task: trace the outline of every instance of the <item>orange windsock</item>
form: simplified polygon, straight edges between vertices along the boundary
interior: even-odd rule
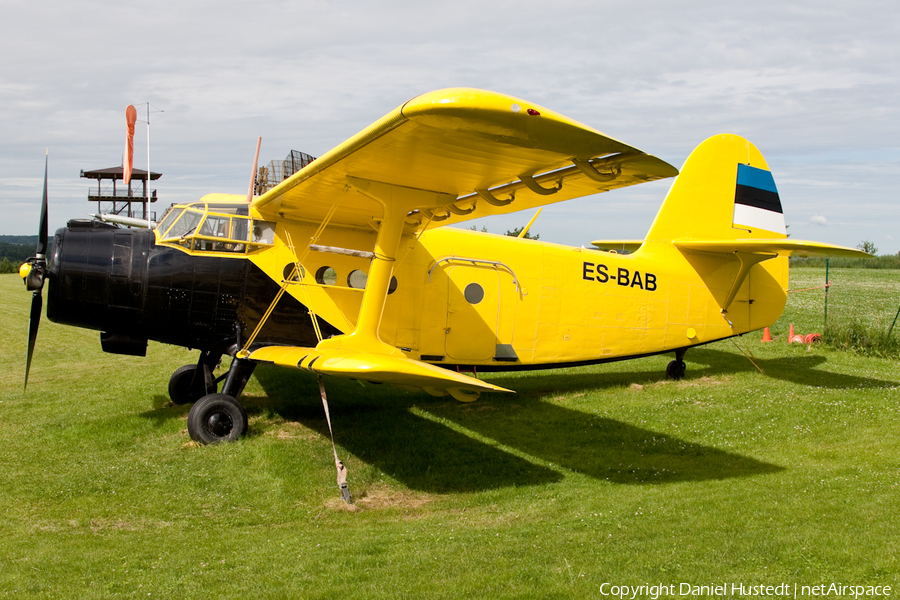
[[[134,131],[137,114],[134,105],[129,105],[126,109],[126,140],[123,170],[123,180],[126,185],[130,183],[133,166],[134,142]]]

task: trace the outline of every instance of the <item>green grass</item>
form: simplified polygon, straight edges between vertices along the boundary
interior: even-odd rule
[[[790,321],[803,333],[821,330],[821,292],[792,293],[786,314],[772,329],[777,341],[764,345],[758,332],[687,352],[687,380],[671,383],[663,378],[668,356],[575,369],[489,376],[490,381],[519,391],[515,396],[487,395],[473,405],[336,379],[326,381],[338,445],[358,505],[348,510],[339,500],[326,425],[314,380],[299,372],[259,367],[244,396],[252,433],[236,444],[197,448],[186,435],[186,407],[171,406],[166,395],[167,378],[177,366],[195,361],[195,353],[151,343],[145,359],[102,354],[98,333],[42,323],[27,394],[21,390],[30,296],[15,275],[3,275],[0,288],[0,597],[59,598],[248,598],[598,598],[601,584],[842,583],[900,586],[900,412],[900,372],[897,361],[784,343]],[[792,288],[813,287],[815,269],[796,269]],[[847,270],[863,284],[881,271]],[[751,352],[763,375],[740,351]]]

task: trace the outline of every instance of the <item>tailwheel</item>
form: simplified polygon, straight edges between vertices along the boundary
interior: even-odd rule
[[[686,365],[683,359],[686,352],[687,348],[683,348],[675,351],[675,360],[668,363],[666,370],[666,375],[668,379],[679,380],[683,379],[685,377],[686,369]]]
[[[668,363],[666,371],[667,378],[675,380],[679,380],[685,378],[686,365],[683,360],[686,350],[687,349],[683,349],[675,351],[675,360]]]
[[[668,363],[666,371],[667,378],[675,380],[679,380],[684,378],[686,370],[686,363],[682,360],[676,359]]]
[[[248,421],[246,412],[242,405],[233,397],[226,394],[215,393],[204,396],[192,406],[188,416],[188,430],[191,438],[201,444],[210,444],[235,441],[247,433]]]

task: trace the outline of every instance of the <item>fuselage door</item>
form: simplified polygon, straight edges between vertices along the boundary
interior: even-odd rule
[[[499,309],[499,272],[493,268],[487,267],[456,265],[447,265],[446,270],[449,279],[447,305],[447,324],[445,342],[445,350],[448,358],[457,361],[477,361],[490,360],[494,354],[497,341],[497,330]]]
[[[448,279],[447,322],[445,341],[445,351],[448,359],[455,361],[490,361],[500,356],[499,360],[510,360],[513,334],[518,294],[517,284],[510,272],[491,264],[452,264],[445,268]]]

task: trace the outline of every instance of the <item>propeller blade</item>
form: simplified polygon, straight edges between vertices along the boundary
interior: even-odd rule
[[[45,157],[45,170],[40,224],[39,229],[39,238],[36,245],[35,258],[42,259],[46,256],[48,239],[48,173],[48,153]]]
[[[36,290],[33,295],[29,325],[29,335],[24,388],[27,389],[27,383],[39,325],[40,323],[43,302],[40,290]]]
[[[46,257],[48,242],[48,164],[49,151],[45,156],[45,167],[41,213],[38,238],[34,258],[29,260],[31,267],[26,278],[26,288],[33,291],[29,325],[29,331],[24,388],[27,389],[27,383],[43,307],[42,290],[46,273]]]

